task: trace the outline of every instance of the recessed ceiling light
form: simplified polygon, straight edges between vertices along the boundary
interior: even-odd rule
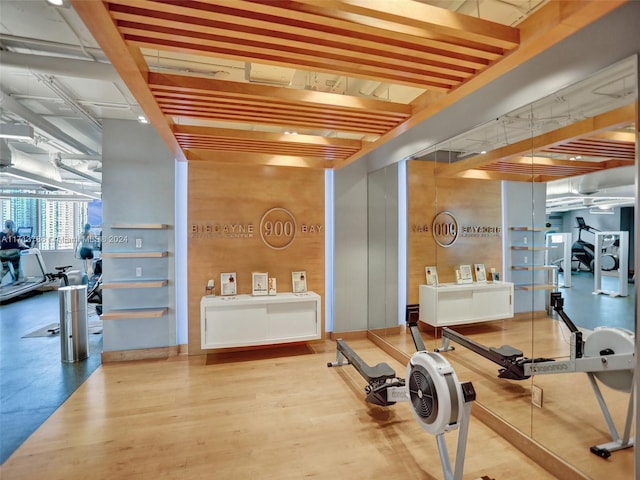
[[[140,123],[145,124],[149,123],[145,116],[141,115],[139,116],[138,117],[138,122]]]
[[[47,0],[48,2],[49,3],[55,6],[62,6],[63,4],[63,0]]]

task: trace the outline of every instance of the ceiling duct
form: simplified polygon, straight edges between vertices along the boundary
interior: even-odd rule
[[[32,157],[10,146],[12,165],[13,169],[32,174],[57,182],[61,182],[62,180],[59,169],[55,165],[48,161],[43,161]]]
[[[6,67],[22,68],[34,73],[41,73],[49,75],[55,75],[67,77],[72,77],[105,81],[121,82],[119,75],[111,64],[92,61],[41,55],[25,54],[4,51],[0,51],[0,64]]]
[[[604,189],[633,186],[635,176],[632,165],[589,174],[556,180],[547,183],[547,195],[552,196],[572,194],[588,195],[592,195]]]
[[[6,139],[0,139],[0,167],[8,167],[12,165],[12,152],[10,148]]]
[[[290,86],[292,83],[296,70],[291,68],[275,66],[273,65],[265,65],[246,63],[245,70],[245,80],[249,82],[271,84],[271,85]]]

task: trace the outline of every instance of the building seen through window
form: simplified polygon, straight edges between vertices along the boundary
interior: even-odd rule
[[[60,250],[73,249],[78,235],[82,230],[84,224],[89,223],[96,229],[95,234],[99,236],[101,221],[101,200],[83,201],[77,201],[15,196],[0,199],[0,208],[2,220],[13,219],[17,228],[26,227],[31,227],[33,236],[37,238],[36,247],[42,250]]]

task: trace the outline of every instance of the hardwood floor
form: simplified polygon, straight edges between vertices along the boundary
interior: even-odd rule
[[[188,479],[298,479],[308,477],[323,479],[443,479],[435,438],[424,432],[414,420],[408,405],[400,404],[385,408],[364,403],[364,381],[352,367],[326,368],[326,362],[335,360],[335,343],[327,342],[250,352],[174,358],[175,359],[104,364],[3,464],[0,471],[2,480],[27,479],[137,479],[141,480]],[[472,417],[463,478],[528,479],[542,480],[555,478],[505,441],[499,435]],[[348,342],[367,363],[387,362],[399,376],[405,377],[405,365],[398,363],[367,340],[352,340]],[[450,455],[455,454],[456,431],[446,435]]]

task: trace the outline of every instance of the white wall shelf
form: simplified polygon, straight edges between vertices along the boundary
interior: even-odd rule
[[[167,229],[169,225],[156,223],[148,224],[136,223],[130,224],[123,224],[117,223],[109,225],[113,229]]]
[[[279,293],[274,296],[237,295],[232,297],[212,296],[204,296],[201,300],[201,347],[205,349],[265,345],[315,340],[321,338],[321,296],[314,292],[307,292],[303,294]]]
[[[514,287],[513,283],[507,282],[488,283],[476,282],[471,284],[460,284],[448,283],[435,286],[429,285],[420,285],[420,297],[419,319],[427,324],[437,327],[482,322],[513,317],[513,295]]]
[[[168,285],[168,280],[164,279],[158,280],[133,280],[117,281],[107,282],[103,283],[102,288],[105,289],[121,289],[144,288],[160,288]]]
[[[168,252],[164,251],[130,251],[126,252],[107,252],[100,254],[104,258],[160,258],[168,256]]]

